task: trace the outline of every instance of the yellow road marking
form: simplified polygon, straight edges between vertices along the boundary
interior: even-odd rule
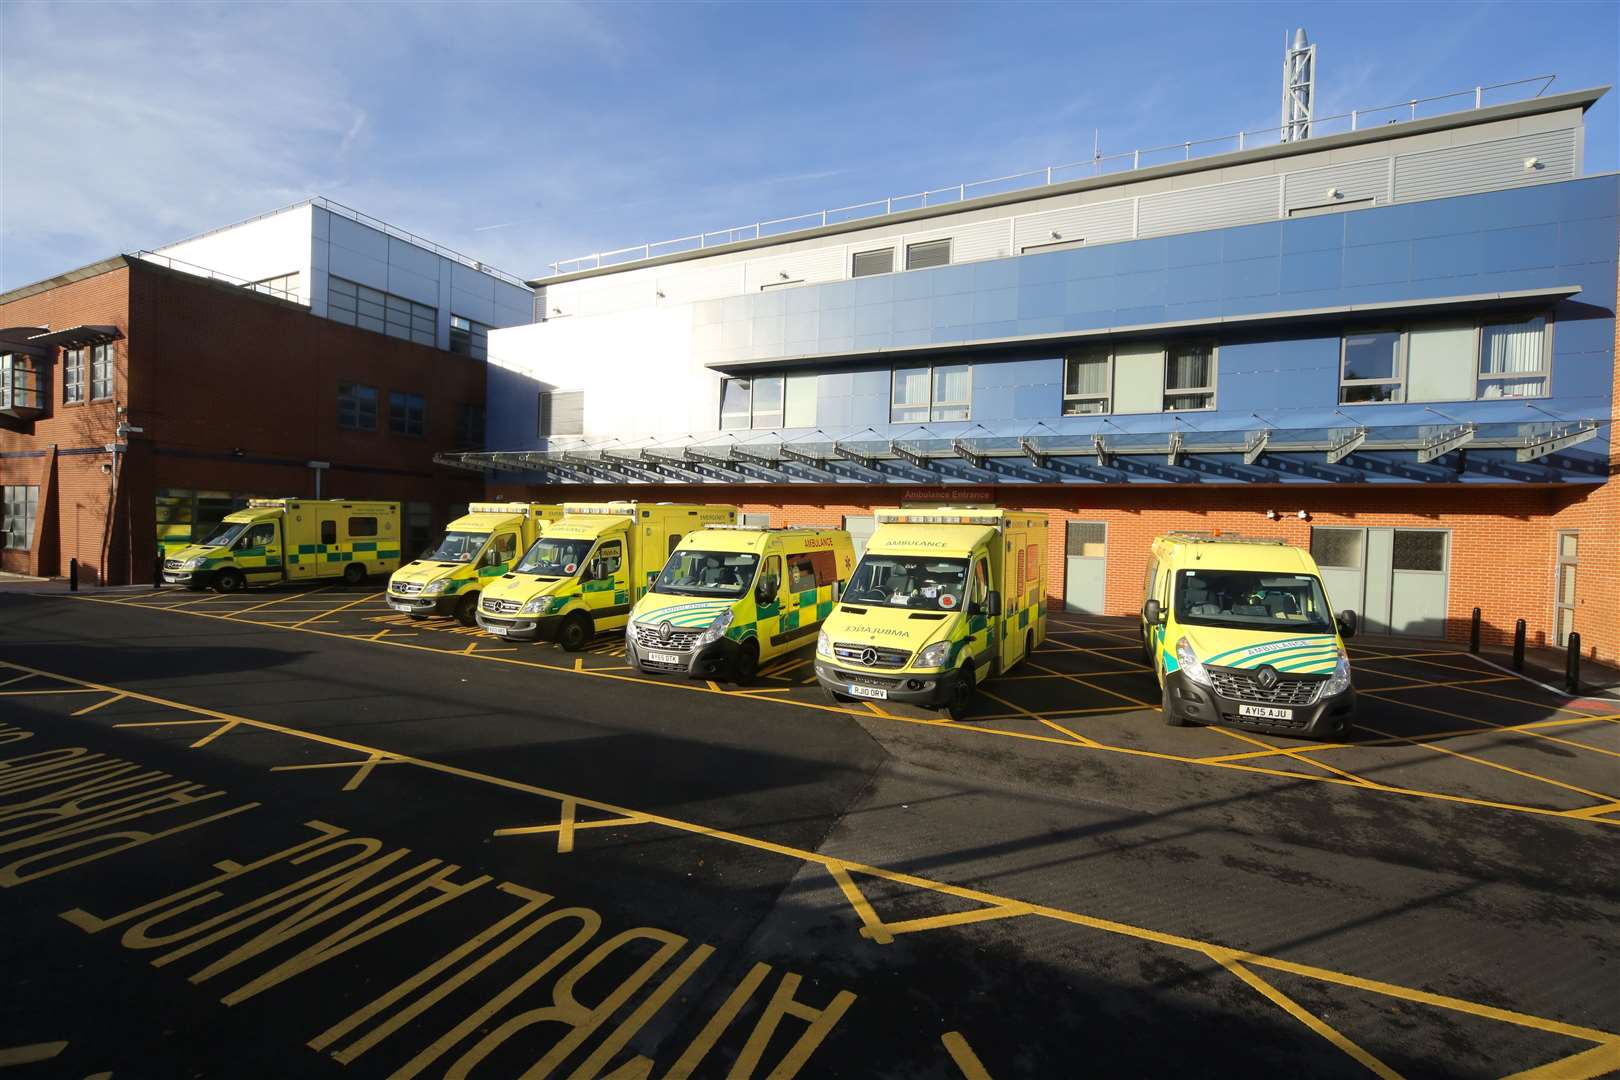
[[[326,618],[355,607],[361,604],[373,601],[385,595],[385,592],[376,592],[328,610],[317,615],[290,625],[288,629],[298,629],[318,618]]]
[[[1096,741],[1081,735],[1062,725],[1039,714],[1032,712],[987,691],[981,687],[978,692],[983,696],[988,698],[1016,711],[1019,715],[1036,720],[1046,726],[1063,733],[1081,745],[1096,747],[1100,745]]]
[[[346,792],[356,790],[378,765],[402,764],[406,760],[383,751],[374,751],[361,761],[312,763],[274,766],[270,771],[277,772],[312,770],[335,768],[356,768],[356,773],[341,789]]]
[[[0,687],[11,685],[36,676],[30,674],[23,674],[0,682]]]
[[[453,765],[379,749],[347,740],[2,661],[4,667],[79,685],[94,692],[117,693],[183,713],[218,721],[234,721],[259,729],[338,748],[366,756],[409,764],[437,773],[597,810],[615,816],[642,818],[648,823],[825,867],[834,878],[875,941],[893,938],[851,878],[856,873],[972,902],[1013,914],[1030,915],[1194,952],[1225,966],[1229,960],[1245,967],[1273,970],[1599,1044],[1620,1044],[1620,1035],[1512,1010],[1237,949],[1223,945],[921,877],[653,813],[647,813]],[[366,762],[330,763],[352,767]],[[175,724],[190,724],[195,720],[176,720]]]
[[[60,694],[83,693],[92,693],[97,691],[89,689],[35,689],[31,690],[0,691],[0,697],[23,696],[38,696]]]
[[[1083,677],[1060,672],[1030,660],[1029,666],[1041,671],[1076,683],[1120,699],[1144,709],[1158,710],[1159,706],[1155,704],[1143,701],[1123,693],[1090,683]]]
[[[1578,818],[1592,818],[1620,811],[1620,801],[1572,811],[1566,811],[1566,816]]]
[[[104,707],[124,699],[126,695],[119,693],[108,697],[101,701],[71,713],[71,717],[80,717],[96,711]]]
[[[1370,780],[1360,784],[1335,776],[1316,776],[1295,771],[1268,768],[1240,762],[1207,761],[1196,757],[1101,743],[1083,749],[1180,764],[1225,769],[1297,781],[1353,786],[1360,790],[1534,815],[1568,819],[1563,811],[1543,807],[1492,800],[1423,789],[1407,788]],[[942,724],[936,720],[889,714],[885,718],[898,722],[929,726],[945,732],[1006,737],[1075,748],[1077,744],[1070,738],[968,725]],[[646,685],[661,685],[683,692],[729,694],[711,679],[701,686],[695,682],[671,682],[595,669],[583,669],[579,674]],[[830,704],[779,697],[761,699],[799,708],[859,716],[871,714]],[[474,658],[557,672],[573,671],[568,667],[541,661],[477,653]],[[330,630],[307,628],[302,624],[254,623],[262,626],[352,641],[354,636]],[[427,645],[385,640],[382,645],[444,655],[458,655],[450,650]],[[1606,826],[1620,826],[1620,822],[1603,818],[1579,819]],[[221,618],[208,612],[180,611],[184,615],[206,618]],[[117,603],[86,596],[74,598],[90,603]],[[1396,741],[1413,742],[1405,737],[1387,736]]]
[[[990,1080],[990,1075],[959,1031],[953,1031],[942,1034],[941,1041],[950,1057],[966,1080]]]
[[[67,1041],[55,1041],[0,1049],[0,1067],[6,1067],[31,1064],[54,1059],[69,1045]]]
[[[1582,1080],[1610,1074],[1620,1068],[1620,1042],[1607,1042],[1570,1056],[1503,1078],[1503,1080]]]
[[[1303,749],[1274,747],[1262,740],[1237,730],[1217,725],[1209,729],[1255,746],[1269,748],[1272,753],[1288,757],[1304,764],[1318,768],[1364,785],[1369,782],[1357,775],[1326,764],[1305,756]]]
[[[335,586],[327,585],[310,590],[295,592],[244,608],[238,609],[229,613],[225,617],[229,618],[266,608],[293,599],[305,599],[314,594],[328,590]]]
[[[1571,784],[1437,745],[1433,742],[1413,743],[1413,744],[1438,753],[1468,761],[1534,781],[1554,786],[1606,802],[1616,801],[1617,796],[1597,792]],[[1363,724],[1364,729],[1389,738],[1399,739],[1400,737]]]

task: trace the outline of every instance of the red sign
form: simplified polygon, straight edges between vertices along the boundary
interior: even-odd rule
[[[902,506],[921,504],[945,504],[954,505],[978,503],[990,504],[995,502],[995,495],[993,489],[986,487],[963,487],[942,485],[938,487],[904,489],[900,494],[900,502]]]

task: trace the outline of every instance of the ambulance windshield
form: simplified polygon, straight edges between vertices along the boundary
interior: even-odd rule
[[[934,611],[961,611],[968,568],[968,560],[920,556],[868,554],[862,559],[842,597],[843,602]]]
[[[542,538],[533,543],[513,572],[555,578],[572,576],[579,571],[581,562],[590,551],[593,541],[589,539]]]
[[[209,547],[224,547],[233,544],[236,540],[248,527],[249,523],[227,522],[222,522],[216,528],[213,533],[200,542],[200,546]]]
[[[424,557],[431,561],[466,563],[474,559],[488,538],[488,533],[478,533],[453,531],[445,533],[439,543]]]
[[[1245,571],[1200,569],[1178,572],[1174,597],[1176,620],[1182,624],[1297,633],[1303,630],[1333,633],[1333,623],[1321,582],[1314,576]]]
[[[653,587],[652,592],[667,595],[736,598],[742,596],[754,579],[758,558],[756,553],[708,551],[681,549],[673,553]]]

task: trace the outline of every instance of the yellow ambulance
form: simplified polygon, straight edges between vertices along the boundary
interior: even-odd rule
[[[338,578],[357,584],[369,575],[391,571],[400,564],[400,511],[398,502],[291,499],[250,499],[247,508],[229,513],[209,536],[197,543],[180,548],[164,560],[163,582],[198,589],[210,586],[220,592],[235,592],[250,586],[283,581],[309,581]]]
[[[1044,640],[1046,592],[1043,554],[1048,520],[1044,514],[989,507],[877,509],[875,530],[849,584],[818,637],[815,667],[820,686],[835,702],[856,699],[910,703],[944,710],[953,720],[964,717],[979,683],[1018,664]]]
[[[1344,639],[1354,634],[1358,620],[1354,611],[1333,612],[1317,566],[1309,553],[1276,540],[1198,533],[1170,533],[1154,540],[1146,576],[1141,625],[1144,656],[1153,666],[1161,688],[1163,715],[1172,727],[1193,723],[1234,725],[1317,738],[1341,736],[1349,730],[1356,704]]]
[[[763,529],[739,526],[710,526],[684,537],[649,590],[634,606],[625,633],[626,658],[641,672],[680,673],[695,677],[729,677],[740,686],[751,683],[761,663],[808,643],[834,606],[843,582],[850,580],[855,565],[850,535],[842,529],[802,528]]]
[[[624,627],[633,604],[643,595],[683,536],[695,529],[714,524],[735,523],[738,511],[734,506],[621,501],[606,503],[566,503],[562,519],[550,525],[509,572],[488,582],[476,612],[477,625],[494,636],[524,640],[553,639],[571,652],[581,649],[598,633]]]
[[[510,570],[520,554],[536,540],[545,526],[561,518],[562,508],[551,503],[469,503],[468,514],[452,520],[433,547],[400,569],[390,579],[386,600],[390,608],[420,620],[434,614],[454,616],[461,624],[472,627],[481,587]]]

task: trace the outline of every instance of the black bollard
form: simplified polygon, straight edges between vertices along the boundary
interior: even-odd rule
[[[1480,653],[1481,609],[1477,606],[1472,609],[1469,652],[1476,654]]]
[[[70,559],[69,574],[69,585],[70,591],[78,592],[78,562],[76,558]]]
[[[1573,632],[1568,636],[1566,664],[1566,687],[1570,694],[1578,694],[1580,690],[1580,666],[1581,656],[1580,633]]]
[[[1524,661],[1526,630],[1526,621],[1522,618],[1516,621],[1514,637],[1512,666],[1515,671],[1522,672],[1524,668]]]
[[[152,585],[152,589],[160,589],[162,582],[162,571],[164,559],[161,549],[154,559]]]

